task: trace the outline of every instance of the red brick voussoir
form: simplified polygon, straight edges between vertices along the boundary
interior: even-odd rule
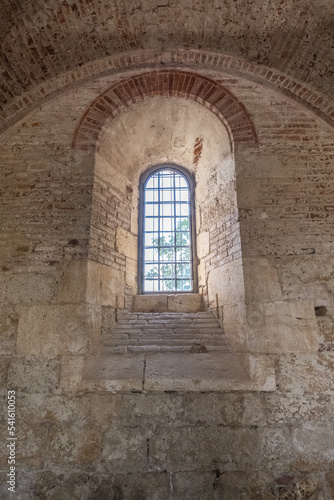
[[[75,132],[72,144],[73,149],[87,151],[94,151],[98,148],[100,133],[107,120],[112,119],[133,103],[139,102],[151,97],[176,97],[188,99],[199,103],[212,111],[224,124],[228,131],[233,149],[239,146],[258,147],[258,139],[254,125],[244,105],[228,90],[213,80],[191,72],[171,70],[163,70],[161,71],[151,71],[129,77],[111,86],[92,103],[85,112]]]

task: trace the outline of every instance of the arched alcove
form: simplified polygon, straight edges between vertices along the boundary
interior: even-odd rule
[[[143,101],[133,104],[112,120],[107,121],[99,138],[99,147],[95,154],[95,163],[89,258],[91,262],[93,282],[98,268],[106,283],[103,288],[108,289],[107,282],[112,283],[117,292],[117,300],[110,303],[103,301],[101,305],[130,310],[138,288],[137,274],[138,262],[138,205],[140,176],[147,169],[155,165],[169,163],[183,166],[194,176],[196,184],[195,192],[196,236],[198,263],[198,288],[206,307],[210,307],[222,320],[219,310],[227,302],[231,307],[244,302],[244,293],[236,187],[234,156],[229,133],[220,119],[209,109],[195,102],[183,98],[171,97],[152,97]]]

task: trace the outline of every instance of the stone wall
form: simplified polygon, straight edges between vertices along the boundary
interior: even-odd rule
[[[289,499],[331,500],[334,496],[333,453],[333,402],[332,303],[331,228],[332,143],[330,129],[271,91],[241,79],[225,77],[221,82],[243,101],[255,123],[259,139],[259,150],[235,152],[236,191],[240,220],[240,238],[235,243],[242,247],[243,267],[237,272],[231,266],[225,275],[231,295],[235,289],[235,299],[230,308],[224,293],[218,307],[228,333],[238,315],[238,304],[248,315],[243,331],[235,329],[250,350],[266,354],[275,366],[276,391],[170,392],[111,393],[107,388],[88,389],[82,382],[82,370],[89,355],[99,350],[101,311],[122,309],[135,284],[135,255],[128,250],[136,240],[135,219],[128,210],[136,205],[135,182],[146,165],[132,166],[133,177],[125,176],[118,157],[113,166],[116,182],[106,184],[103,139],[94,165],[83,153],[70,150],[74,132],[85,109],[109,82],[96,82],[63,95],[28,116],[1,137],[1,182],[4,205],[1,242],[1,391],[2,399],[0,425],[6,430],[6,389],[16,390],[17,423],[17,498],[22,499],[206,500]],[[210,227],[209,209],[204,233],[212,229],[211,240],[199,233],[199,244],[203,257],[221,245],[223,223]],[[91,256],[101,214],[111,224],[101,255],[107,255],[106,261]],[[11,498],[6,489],[7,450],[1,445],[1,498]],[[236,303],[241,286],[245,304]],[[194,165],[194,149],[190,149],[189,164]],[[99,205],[101,189],[108,194]],[[225,286],[218,277],[214,286]],[[123,264],[130,262],[128,276]],[[115,209],[120,215],[115,223]],[[323,350],[317,352],[319,340]],[[152,161],[164,160],[155,156]]]

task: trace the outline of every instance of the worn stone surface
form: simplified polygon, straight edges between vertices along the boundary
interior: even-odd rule
[[[0,436],[0,498],[14,498],[7,488],[7,390],[16,390],[17,500],[332,500],[334,496],[333,451],[334,360],[333,193],[333,120],[332,35],[333,5],[325,1],[248,2],[177,0],[116,2],[102,0],[26,2],[1,1],[0,167],[1,223],[0,248]],[[185,166],[196,180],[195,205],[200,304],[190,296],[156,297],[158,311],[148,319],[138,313],[130,313],[133,302],[142,301],[152,310],[152,297],[138,298],[137,254],[139,179],[145,169],[165,161]],[[185,312],[209,306],[194,334]],[[178,344],[165,312],[179,314]],[[229,342],[217,343],[217,333],[222,327]],[[216,317],[214,329],[206,314]],[[193,334],[201,343],[192,348]]]

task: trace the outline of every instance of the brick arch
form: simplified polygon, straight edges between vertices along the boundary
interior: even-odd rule
[[[242,145],[253,147],[258,147],[258,140],[255,127],[250,118],[244,105],[228,90],[216,82],[200,75],[191,72],[167,70],[153,71],[129,77],[111,86],[96,99],[85,112],[75,132],[71,147],[77,150],[94,151],[98,148],[100,133],[107,120],[113,119],[125,109],[132,104],[154,96],[185,98],[200,103],[209,109],[220,119],[227,129],[230,137],[232,148],[238,148]]]

